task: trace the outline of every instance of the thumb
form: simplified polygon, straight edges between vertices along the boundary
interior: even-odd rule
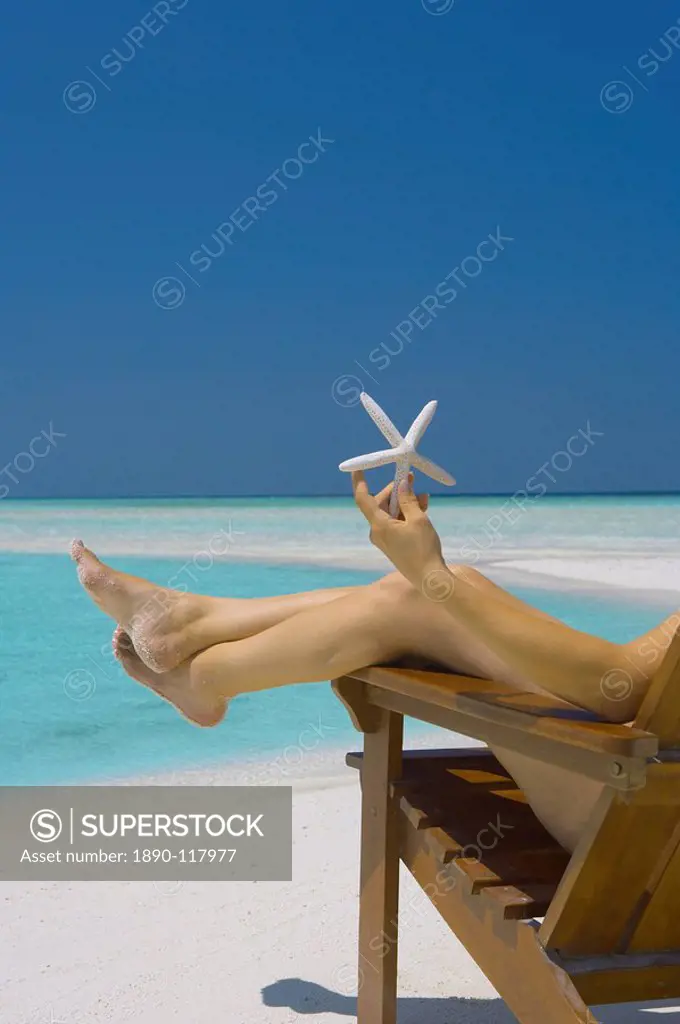
[[[400,483],[398,490],[398,495],[400,508],[405,520],[414,519],[422,514],[418,500],[412,489],[412,485],[410,480],[405,480]]]

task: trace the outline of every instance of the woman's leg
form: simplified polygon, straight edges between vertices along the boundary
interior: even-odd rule
[[[394,640],[407,638],[404,653],[440,661],[452,668],[551,693],[617,721],[630,721],[649,682],[649,670],[638,652],[639,674],[625,700],[611,700],[602,681],[615,671],[626,671],[637,652],[573,629],[500,589],[468,566],[451,566],[455,585],[444,606],[418,592],[396,572],[369,586],[252,600],[215,599],[176,592],[110,569],[77,542],[73,551],[81,579],[95,601],[125,629],[143,661],[156,672],[165,672],[198,651],[224,646],[228,663],[243,649],[239,646],[295,620],[292,632],[315,627],[312,615],[319,612],[322,625],[340,618],[350,608],[385,592],[399,597],[401,612],[408,611],[412,619],[393,626]],[[289,648],[282,664],[276,657],[264,686],[328,678],[304,650],[291,665]],[[351,646],[346,646],[351,670],[376,659],[356,660]],[[254,660],[241,689],[260,688],[250,678],[256,670]],[[366,620],[364,633],[372,629],[371,617]],[[308,669],[300,673],[299,661]],[[324,612],[332,605],[330,619]],[[247,646],[254,653],[260,648]]]
[[[161,679],[166,683],[180,680],[191,689],[192,699],[223,702],[236,694],[294,683],[328,680],[370,663],[388,662],[407,656],[420,657],[458,672],[490,678],[537,690],[543,689],[540,670],[550,656],[555,639],[554,628],[557,624],[571,640],[571,647],[563,641],[560,694],[581,706],[604,706],[604,715],[611,718],[599,685],[604,674],[623,660],[623,647],[591,637],[525,609],[520,601],[497,596],[479,580],[478,598],[486,604],[485,631],[480,635],[413,588],[398,573],[377,582],[304,609],[251,636],[211,646],[180,665],[176,678],[166,672]],[[517,662],[524,664],[527,648],[540,671],[518,672]],[[498,625],[499,644],[488,626],[494,620]],[[504,621],[511,616],[514,634],[508,632]]]
[[[397,572],[383,579],[417,620],[417,630],[407,631],[412,643],[405,653],[436,660],[438,647],[444,651],[443,664],[526,688],[547,691],[618,722],[631,720],[647,687],[651,673],[640,639],[625,647],[578,631],[536,609],[498,587],[467,566],[451,566],[455,586],[444,606],[415,590]],[[348,606],[337,604],[375,593],[375,585],[252,600],[216,599],[181,593],[111,570],[80,544],[75,542],[73,552],[81,579],[96,603],[125,629],[144,663],[156,672],[168,671],[201,650],[258,636],[301,616],[333,606],[331,620]],[[620,689],[608,694],[606,681],[622,671],[631,680],[630,692],[621,699]],[[312,672],[296,679],[329,678]],[[369,662],[354,660],[353,669]],[[635,665],[635,679],[628,670]]]
[[[466,655],[463,639],[445,614],[411,587],[401,576],[395,574],[325,603],[307,608],[250,637],[211,646],[188,659],[175,670],[158,674],[144,668],[133,639],[126,647],[124,631],[117,631],[117,651],[127,671],[134,667],[134,675],[176,704],[186,716],[204,725],[220,719],[229,699],[239,694],[296,683],[326,681],[368,664],[392,662],[410,654],[437,661],[455,671],[479,674],[480,662],[470,653]]]
[[[554,618],[529,614],[521,601],[512,604],[490,592],[482,592],[470,582],[469,570],[464,566],[453,569],[442,606],[452,621],[472,640],[489,649],[503,673],[492,676],[517,686],[550,693],[615,722],[627,722],[633,718],[648,687],[651,676],[650,666],[636,650],[575,629]],[[622,678],[628,680],[622,694],[620,683]],[[631,664],[636,666],[635,676],[630,672]],[[444,583],[448,574],[441,570]]]
[[[78,566],[79,578],[92,598],[102,610],[116,620],[131,637],[143,661],[156,672],[169,671],[197,652],[217,644],[250,637],[308,609],[320,606],[363,589],[359,586],[326,589],[261,598],[212,597],[180,592],[116,570],[103,563],[77,540],[72,546],[72,555]],[[550,619],[548,615],[536,609],[498,587],[475,570],[452,566],[463,572],[469,583],[510,608],[519,608],[538,617]],[[385,579],[403,580],[399,573],[393,571]]]
[[[534,813],[551,835],[568,851],[573,852],[605,787],[604,783],[584,778],[581,774],[529,758],[519,753],[493,746],[491,750],[523,792]]]
[[[80,581],[96,604],[122,626],[133,639],[138,652],[147,665],[157,672],[169,671],[198,651],[217,643],[237,640],[256,634],[304,610],[321,605],[345,596],[357,588],[333,588],[261,598],[221,598],[180,592],[116,570],[103,563],[77,540],[72,547],[72,556],[77,564]]]

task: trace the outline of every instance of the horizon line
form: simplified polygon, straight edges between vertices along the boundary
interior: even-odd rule
[[[183,501],[273,499],[352,499],[352,494],[333,492],[287,494],[283,493],[204,494],[119,494],[97,495],[74,495],[64,496],[48,495],[27,497],[5,496],[0,502],[59,501],[138,501],[171,500]],[[548,492],[534,496],[536,500],[546,498],[593,497],[635,497],[680,496],[680,490],[639,490],[621,491],[568,491]],[[456,494],[442,493],[430,493],[430,497],[434,498],[454,501],[460,498],[512,498],[514,494],[522,493],[521,489],[511,492],[460,492]]]

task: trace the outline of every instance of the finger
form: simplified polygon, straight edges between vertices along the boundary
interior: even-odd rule
[[[390,493],[385,501],[379,506],[382,508],[390,515],[390,518],[395,518],[399,521],[404,521],[404,513],[399,505],[394,516],[390,510],[390,503],[389,498],[394,487],[394,481],[389,488]],[[414,480],[414,473],[409,471],[408,478],[409,485],[412,489]]]
[[[386,511],[387,511],[387,507],[394,485],[394,481],[390,481],[376,496],[375,499],[378,506]]]
[[[394,482],[390,482],[376,497],[380,511],[386,515],[389,519],[395,518],[400,521],[405,520],[401,511],[398,507],[394,517],[391,511],[391,496],[394,490]]]
[[[376,499],[369,492],[364,476],[363,472],[359,471],[352,472],[352,480],[355,502],[366,518],[369,524],[373,525],[377,519],[387,517],[385,513],[379,509]]]
[[[422,516],[422,512],[418,500],[413,492],[411,482],[405,481],[399,486],[399,505],[406,521],[411,520]]]
[[[369,523],[371,523],[375,512],[375,500],[370,493],[362,471],[354,471],[351,475],[354,498],[355,502]]]
[[[429,494],[418,494],[416,498],[421,511],[425,512],[429,505]],[[413,472],[410,470],[408,477],[410,487],[412,490],[415,476]],[[402,514],[400,518],[404,518]]]

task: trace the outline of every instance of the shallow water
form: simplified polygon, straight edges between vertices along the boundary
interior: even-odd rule
[[[67,556],[0,553],[0,780],[6,784],[43,784],[130,775],[213,763],[275,757],[286,749],[286,763],[312,756],[326,746],[356,746],[358,739],[344,711],[327,684],[296,686],[241,697],[233,701],[224,724],[216,730],[199,730],[179,717],[173,709],[124,675],[109,652],[113,624],[95,608],[78,585],[72,563]],[[318,567],[215,561],[211,566],[192,570],[197,580],[194,588],[204,593],[246,597],[365,582],[376,574]],[[574,625],[616,640],[628,639],[655,623],[671,609],[546,590],[522,591],[520,595]],[[117,567],[166,584],[178,575],[187,559],[125,557],[113,559]]]

